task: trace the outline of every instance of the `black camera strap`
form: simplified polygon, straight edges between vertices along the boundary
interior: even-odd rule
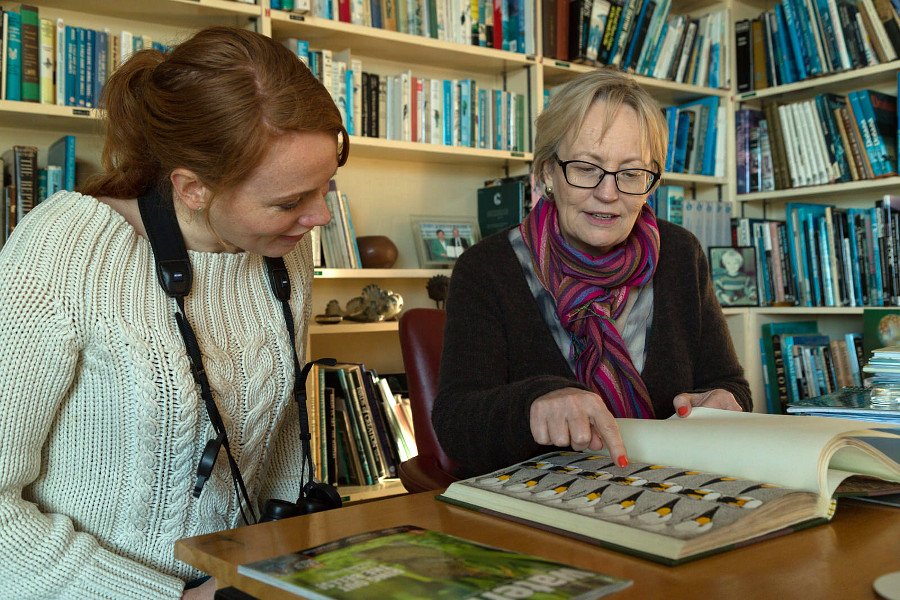
[[[186,316],[184,299],[192,288],[192,271],[190,261],[171,198],[152,189],[138,198],[139,209],[155,261],[158,281],[167,294],[175,299],[178,309],[175,314],[176,322],[183,338],[191,365],[192,374],[198,386],[216,437],[208,442],[198,466],[197,478],[193,492],[194,497],[198,497],[211,473],[221,447],[225,448],[242,518],[247,525],[258,521],[237,464],[231,451],[225,426],[217,406],[203,365],[201,351],[195,334]],[[265,257],[270,287],[281,304],[291,344],[295,375],[292,393],[297,404],[301,440],[307,477],[312,478],[312,463],[310,451],[310,435],[306,410],[305,377],[296,377],[300,372],[292,314],[289,303],[291,291],[288,272],[282,257]],[[300,496],[306,487],[301,475]],[[244,504],[253,520],[249,521],[244,511]],[[302,371],[305,376],[311,364]]]

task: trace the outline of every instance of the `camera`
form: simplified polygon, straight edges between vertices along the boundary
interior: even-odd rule
[[[262,516],[258,522],[269,522],[291,517],[319,512],[342,507],[342,501],[337,489],[327,483],[315,482],[310,482],[303,489],[296,503],[277,499],[270,499],[265,503]]]

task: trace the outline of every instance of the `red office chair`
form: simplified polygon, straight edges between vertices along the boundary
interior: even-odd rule
[[[439,309],[415,308],[407,311],[400,317],[399,328],[402,357],[407,376],[413,419],[414,432],[418,455],[400,464],[399,476],[405,488],[412,493],[445,488],[457,478],[450,474],[456,471],[456,463],[446,456],[438,442],[431,423],[431,413],[438,386],[438,377],[445,319],[445,312]]]

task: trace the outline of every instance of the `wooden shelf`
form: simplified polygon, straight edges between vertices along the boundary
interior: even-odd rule
[[[54,131],[65,131],[75,134],[92,134],[99,135],[103,133],[102,114],[101,110],[79,107],[61,106],[18,101],[0,100],[0,118],[5,126],[14,126],[19,128]]]
[[[140,22],[158,23],[177,27],[181,29],[193,29],[215,24],[242,26],[262,16],[262,9],[260,5],[246,3],[235,0],[155,0],[151,1],[139,0],[80,0],[76,3],[69,0],[41,0],[37,4],[41,10],[46,8],[80,12],[92,15],[99,15]],[[139,23],[134,23],[135,30],[140,31]]]
[[[848,315],[862,315],[864,308],[883,308],[881,307],[824,307],[820,306],[814,307],[793,306],[789,307],[725,307],[722,309],[725,316],[732,316],[747,315],[752,312],[757,315],[773,315],[792,316],[819,315],[831,316]]]
[[[440,274],[449,276],[452,269],[340,269],[316,268],[314,272],[315,278],[327,279],[332,278],[350,279],[354,278],[363,279],[369,279],[373,278],[384,279],[427,279]]]
[[[690,85],[638,75],[633,75],[634,79],[643,87],[649,91],[662,105],[670,105],[682,103],[703,96],[718,96],[724,98],[730,95],[730,90]],[[567,62],[548,57],[544,57],[542,61],[544,77],[544,87],[548,88],[568,81],[575,75],[595,70],[596,66]]]
[[[718,177],[695,174],[677,173],[663,173],[661,178],[663,185],[669,185],[673,184],[680,185],[695,185],[708,186],[727,185],[728,181],[727,177]]]
[[[496,150],[401,141],[359,136],[350,136],[351,150],[347,165],[352,165],[353,158],[372,158],[396,160],[410,160],[424,163],[494,165],[501,167],[513,164],[525,164],[533,159],[532,153],[501,150]]]
[[[736,102],[752,102],[770,98],[788,96],[794,98],[811,97],[824,92],[835,92],[848,91],[865,87],[872,87],[879,84],[892,82],[896,88],[896,76],[900,68],[900,60],[873,66],[849,70],[809,79],[793,83],[740,94],[735,97]]]
[[[756,192],[749,194],[741,194],[736,196],[736,202],[782,201],[800,198],[807,198],[820,199],[824,197],[841,196],[843,200],[850,194],[857,192],[864,192],[868,194],[881,191],[888,193],[897,189],[900,184],[900,176],[888,177],[890,178],[874,179],[794,188],[769,192]]]
[[[363,26],[277,10],[271,10],[272,37],[279,40],[289,37],[297,37],[306,40],[312,48],[327,48],[337,52],[349,47],[354,55],[408,64],[437,65],[443,68],[471,73],[501,74],[538,64],[535,56],[445,41],[394,31]]]
[[[355,333],[369,333],[392,332],[398,331],[398,321],[368,322],[341,321],[335,324],[319,324],[311,321],[309,327],[309,335],[315,335],[326,334],[339,335]]]
[[[376,484],[365,486],[339,486],[338,491],[345,503],[350,503],[406,494],[407,492],[398,478],[386,479]]]

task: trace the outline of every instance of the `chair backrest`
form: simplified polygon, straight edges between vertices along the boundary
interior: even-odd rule
[[[437,439],[431,423],[431,413],[438,386],[438,378],[443,339],[445,316],[445,310],[426,308],[415,308],[406,311],[400,318],[399,329],[402,357],[407,376],[416,444],[419,456],[433,457],[444,471],[452,474],[456,469],[456,463],[446,456]]]

